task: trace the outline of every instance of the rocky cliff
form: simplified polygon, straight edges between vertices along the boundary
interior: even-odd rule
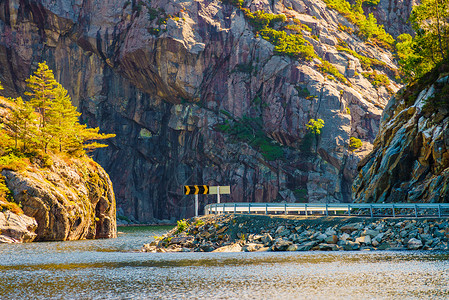
[[[403,90],[391,99],[383,114],[379,133],[374,143],[374,149],[359,165],[360,172],[354,183],[355,200],[362,202],[429,202],[434,203],[449,202],[449,117],[448,97],[449,93],[449,68],[447,64],[443,64],[428,74],[424,78]]]
[[[0,200],[0,208],[2,208],[2,212],[0,212],[0,243],[16,243],[31,242],[35,239],[37,235],[35,231],[37,227],[37,223],[35,219],[27,216],[22,213],[15,213],[8,209],[4,207],[8,207],[9,203]]]
[[[57,78],[69,91],[81,111],[85,122],[117,135],[108,148],[97,152],[95,157],[110,175],[115,187],[119,212],[129,218],[145,222],[193,215],[192,197],[182,195],[181,185],[189,184],[232,185],[232,195],[223,201],[249,201],[330,202],[351,201],[351,186],[358,161],[372,149],[372,143],[378,130],[380,115],[391,94],[399,88],[394,79],[396,68],[392,54],[372,43],[365,43],[358,37],[356,27],[320,0],[262,1],[246,1],[243,5],[252,11],[262,10],[286,16],[286,24],[307,26],[310,30],[299,30],[318,56],[332,65],[334,70],[320,68],[320,59],[306,61],[276,54],[274,45],[257,35],[240,8],[217,0],[193,1],[162,1],[86,0],[34,1],[6,0],[0,4],[0,78],[8,93],[22,92],[22,83],[39,61],[46,60],[55,72]],[[324,119],[325,125],[319,138],[311,138],[305,126],[309,119]],[[391,80],[383,86],[372,85],[368,73],[388,76]],[[350,137],[361,139],[364,145],[357,149],[349,149]],[[392,22],[391,7],[383,4],[386,12],[384,22]],[[331,74],[341,73],[344,77],[339,79]],[[203,198],[202,204],[213,199]]]
[[[0,200],[0,242],[56,241],[116,237],[116,207],[112,184],[107,173],[95,162],[88,155],[77,158],[70,157],[66,154],[37,154],[28,159],[26,158],[17,163],[7,163],[9,156],[0,156],[0,176],[1,182],[6,189],[7,186],[9,196],[13,198],[13,204]],[[0,128],[10,129],[9,113],[15,106],[0,96]]]

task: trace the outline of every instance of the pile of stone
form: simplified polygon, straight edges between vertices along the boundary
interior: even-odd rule
[[[252,215],[232,215],[207,216],[187,221],[188,227],[184,230],[174,229],[158,239],[142,247],[142,252],[207,252],[300,251],[319,250],[323,251],[356,250],[448,250],[449,232],[449,226],[448,219],[400,219],[396,218],[368,219],[353,217],[321,217],[317,218],[283,217]]]

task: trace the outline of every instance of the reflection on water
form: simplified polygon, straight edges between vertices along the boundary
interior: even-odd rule
[[[444,253],[408,252],[367,252],[223,253],[139,253],[131,251],[138,249],[155,235],[162,235],[168,228],[153,227],[119,228],[125,232],[116,239],[88,241],[41,243],[18,245],[0,245],[0,299],[190,299],[388,299],[432,299],[449,297],[449,271],[448,255]]]

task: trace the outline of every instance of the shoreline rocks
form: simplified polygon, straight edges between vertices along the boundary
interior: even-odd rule
[[[31,242],[35,239],[37,235],[35,231],[38,225],[35,219],[27,216],[24,214],[17,214],[7,210],[0,213],[0,243],[18,243]]]
[[[211,215],[190,219],[184,222],[184,226],[179,225],[164,235],[142,247],[141,252],[244,252],[267,251],[351,251],[362,250],[366,251],[375,250],[449,250],[449,218],[371,218],[349,217],[320,217],[278,216],[231,214],[225,215]]]

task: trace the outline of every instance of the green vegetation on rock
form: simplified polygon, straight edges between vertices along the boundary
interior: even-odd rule
[[[235,120],[231,121],[227,120],[222,124],[216,125],[215,129],[222,132],[230,135],[235,142],[245,142],[259,150],[265,159],[269,161],[280,159],[284,156],[284,152],[283,148],[280,144],[269,138],[263,130],[262,118],[252,118],[244,115],[240,120]]]
[[[389,86],[390,84],[389,78],[386,75],[379,73],[375,70],[372,72],[366,72],[362,73],[363,76],[368,79],[373,86],[377,89],[382,86],[386,88],[389,93],[392,94],[393,92]]]
[[[321,64],[316,66],[320,72],[325,74],[329,74],[328,78],[332,80],[337,80],[341,82],[350,86],[351,86],[351,84],[346,78],[343,74],[340,73],[336,67],[327,61],[322,59],[321,60]]]
[[[358,1],[352,6],[348,1],[344,0],[324,0],[328,7],[336,10],[352,23],[359,27],[359,35],[366,40],[383,47],[389,49],[391,49],[394,43],[394,39],[391,35],[387,33],[382,25],[378,25],[375,17],[371,13],[366,17],[362,9],[362,1]],[[376,2],[369,1],[370,5]]]
[[[316,119],[318,120],[312,119],[310,119],[308,123],[307,125],[306,123],[306,128],[312,133],[315,135],[319,135],[321,134],[321,130],[324,126],[325,122],[321,119]]]
[[[363,144],[361,140],[357,138],[353,137],[351,137],[350,140],[349,147],[351,151],[355,151],[354,150],[359,148],[362,147]]]
[[[449,58],[449,1],[433,0],[422,0],[420,4],[414,7],[410,19],[413,28],[416,34],[413,38],[410,34],[403,34],[398,37],[398,42],[396,45],[400,65],[405,76],[408,81],[420,78],[435,67],[440,62]]]
[[[3,132],[14,140],[14,145],[12,148],[16,151],[20,150],[23,154],[35,152],[41,150],[47,153],[48,151],[59,152],[65,152],[70,154],[79,156],[83,154],[85,150],[91,150],[107,146],[96,141],[110,138],[116,136],[113,134],[99,134],[99,128],[87,128],[87,125],[80,124],[78,119],[80,114],[71,103],[71,99],[67,92],[54,78],[53,73],[45,63],[39,63],[38,69],[35,72],[27,81],[28,90],[25,94],[30,97],[30,101],[24,101],[20,96],[15,101],[14,106],[8,130]]]
[[[277,15],[270,13],[265,13],[264,10],[252,12],[248,9],[239,7],[244,13],[249,22],[253,27],[255,32],[275,46],[275,52],[279,54],[307,60],[310,60],[316,56],[312,45],[304,39],[300,29],[303,28],[306,30],[306,26],[301,26],[299,21],[297,20],[295,25],[290,24],[285,24],[286,20],[286,16],[282,14]],[[286,30],[294,31],[294,34],[290,34],[285,31]],[[276,30],[275,27],[279,27]]]
[[[370,70],[374,65],[374,67],[387,68],[386,64],[383,62],[379,60],[365,56],[362,55],[348,48],[341,45],[337,45],[337,50],[340,51],[345,52],[350,54],[359,60],[363,69],[366,70]]]

